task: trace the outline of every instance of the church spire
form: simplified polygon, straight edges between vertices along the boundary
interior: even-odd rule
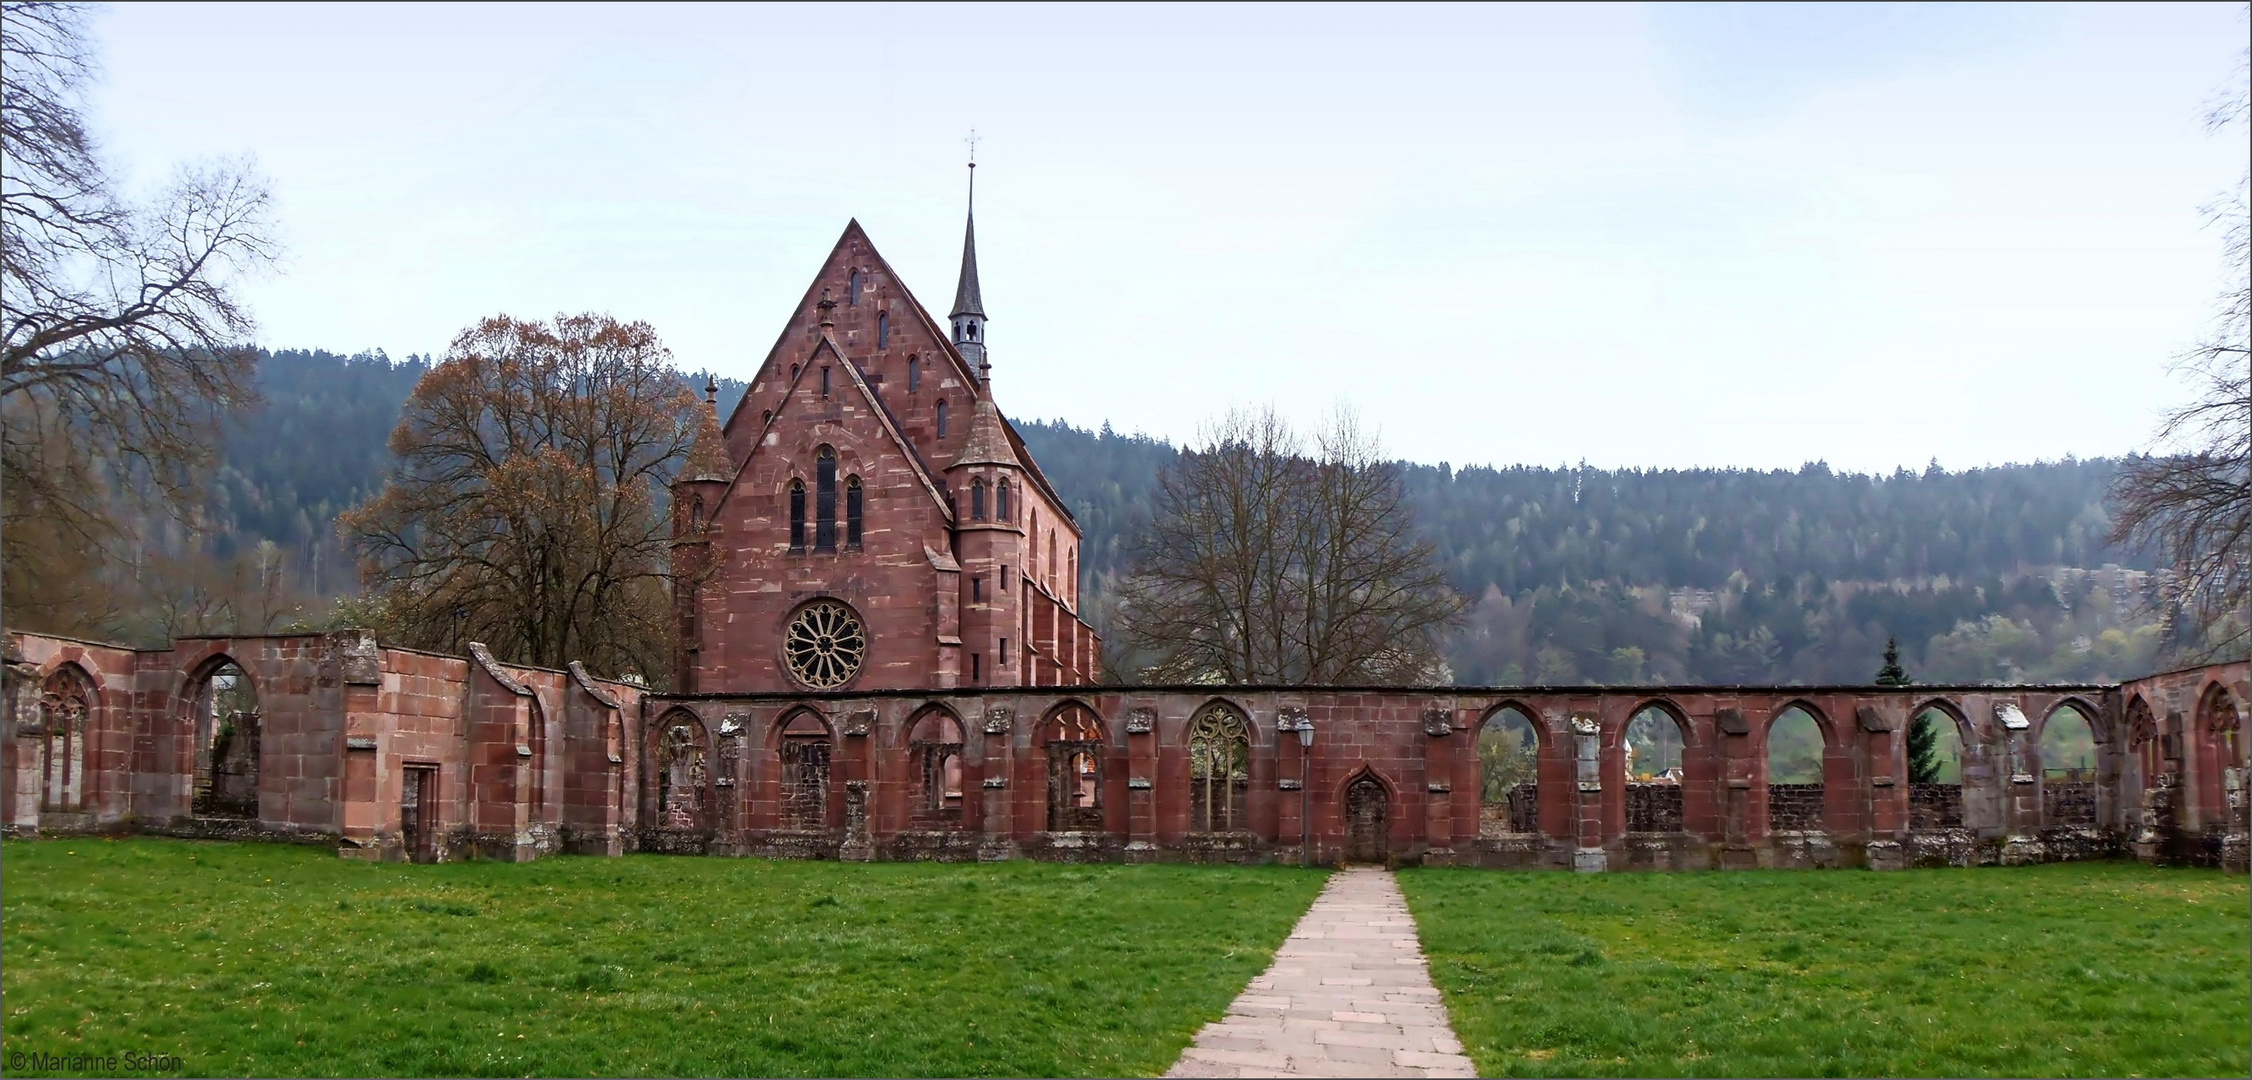
[[[976,260],[974,225],[974,149],[977,138],[973,131],[968,140],[972,149],[969,164],[969,203],[960,276],[951,318],[954,344],[975,371],[981,383],[989,376],[989,366],[986,359],[985,322]]]

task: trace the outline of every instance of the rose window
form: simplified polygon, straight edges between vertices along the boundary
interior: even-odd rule
[[[786,659],[792,675],[807,686],[820,690],[834,689],[843,685],[857,673],[865,658],[867,638],[862,619],[849,607],[837,601],[821,600],[808,605],[793,618],[787,630],[784,646]]]

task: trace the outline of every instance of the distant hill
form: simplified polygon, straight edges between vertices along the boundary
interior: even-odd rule
[[[1873,476],[1835,473],[1818,463],[1793,471],[1404,466],[1411,500],[1461,592],[1474,600],[1449,653],[1455,679],[1466,684],[1607,681],[1863,681],[1875,671],[1887,635],[1898,635],[1912,674],[1923,680],[2122,677],[2148,670],[2156,634],[2138,614],[2149,564],[2105,545],[2109,522],[2102,502],[2110,461],[2065,462]],[[429,358],[287,350],[265,354],[257,374],[264,405],[230,420],[205,522],[221,556],[270,540],[285,552],[302,587],[322,597],[353,591],[358,580],[332,526],[336,515],[379,489],[390,463],[387,438]],[[1131,563],[1133,538],[1148,519],[1157,473],[1178,454],[1169,442],[1052,422],[1017,421],[1024,439],[1081,524],[1089,609],[1102,628],[1108,584]],[[721,379],[723,412],[742,396],[743,382]],[[700,391],[703,374],[683,374]]]
[[[1459,591],[1474,600],[1449,655],[1455,679],[1465,684],[1679,681],[1857,682],[1873,675],[1888,636],[1898,636],[1912,673],[1926,679],[2091,678],[2141,674],[2153,660],[2157,635],[2139,611],[2149,581],[2147,561],[2106,546],[2109,523],[2103,502],[2110,461],[2068,461],[1949,472],[1935,468],[1886,476],[1839,474],[1818,463],[1795,470],[1606,470],[1585,468],[1404,466],[1410,499]],[[1025,441],[1087,531],[1082,557],[1099,626],[1102,590],[1130,563],[1132,538],[1148,517],[1156,474],[1178,451],[1165,442],[1055,422],[1018,422]]]

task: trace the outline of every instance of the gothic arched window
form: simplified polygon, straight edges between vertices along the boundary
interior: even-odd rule
[[[846,528],[845,543],[848,549],[857,549],[862,545],[863,525],[863,487],[857,475],[846,478],[845,505]]]
[[[792,479],[789,489],[790,550],[795,553],[802,553],[806,547],[806,489],[802,480]]]
[[[939,438],[946,437],[948,429],[948,405],[943,399],[936,403],[936,433]]]
[[[1012,520],[1011,513],[1011,485],[1007,477],[998,479],[996,486],[996,496],[995,517],[997,521],[1007,522]]]
[[[878,349],[887,348],[890,331],[888,313],[879,313],[877,323]]]
[[[971,485],[971,515],[974,520],[982,521],[987,519],[987,512],[986,487],[982,479],[973,479]]]
[[[1239,711],[1224,703],[1214,703],[1200,714],[1189,730],[1191,777],[1191,830],[1202,832],[1240,831],[1247,827],[1246,806],[1249,783],[1248,769],[1250,757],[1249,728]]]
[[[815,548],[819,551],[835,551],[837,543],[836,529],[837,521],[837,462],[833,449],[823,445],[818,454],[816,468],[816,507]]]
[[[851,273],[848,291],[848,302],[853,305],[858,305],[862,284],[862,276],[860,271],[856,270]]]
[[[919,357],[910,356],[907,361],[907,388],[910,393],[919,391],[922,373]]]

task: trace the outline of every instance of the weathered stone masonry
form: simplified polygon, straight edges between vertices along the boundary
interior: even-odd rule
[[[555,853],[664,852],[857,859],[1006,859],[1383,862],[1596,869],[2016,863],[2112,855],[2245,867],[2247,830],[2242,719],[2252,665],[2243,662],[2179,671],[2115,686],[1479,689],[1025,687],[820,694],[667,695],[567,672],[384,647],[366,633],[189,640],[152,652],[22,633],[7,640],[4,806],[16,834],[110,830],[318,841],[352,857],[525,860]],[[229,662],[255,687],[260,723],[255,816],[202,814],[193,803],[200,682]],[[1538,719],[1537,792],[1527,814],[1480,806],[1479,728],[1507,706]],[[1970,770],[1949,818],[1906,783],[1905,732],[1911,716],[1936,705],[1962,722]],[[1631,806],[1622,742],[1627,720],[1655,704],[1684,728],[1678,810]],[[1814,716],[1825,744],[1820,785],[1767,784],[1767,721],[1793,706]],[[2041,727],[2065,705],[2093,718],[2099,753],[2093,780],[2051,780],[2039,762]]]

